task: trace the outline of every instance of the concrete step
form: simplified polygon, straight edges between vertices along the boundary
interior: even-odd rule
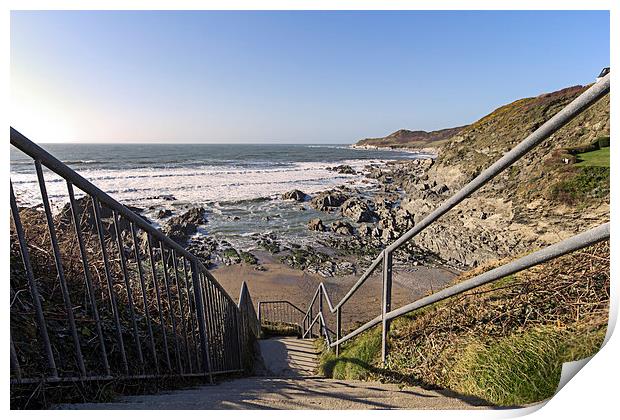
[[[315,376],[317,372],[318,360],[320,353],[315,344],[315,340],[311,339],[297,339],[296,338],[274,338],[259,340],[259,344],[264,365],[264,372],[257,372],[264,376],[281,377]]]

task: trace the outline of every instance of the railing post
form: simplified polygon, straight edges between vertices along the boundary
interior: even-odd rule
[[[319,312],[322,316],[323,312],[323,293],[321,289],[319,292]],[[324,327],[323,318],[319,318],[319,336],[323,327]]]
[[[206,324],[201,288],[197,265],[195,261],[191,260],[190,262],[192,274],[192,280],[196,306],[196,313],[199,331],[203,361],[203,366],[209,377],[210,382],[213,382],[209,357],[208,345],[205,326]]]
[[[337,309],[336,314],[336,342],[340,341],[341,335],[341,308],[340,305]],[[339,356],[340,350],[340,345],[338,342],[335,347],[336,356]]]
[[[391,300],[392,278],[392,251],[384,251],[383,266],[383,286],[382,309],[382,361],[385,365],[387,354],[387,340],[390,324],[386,317],[386,313],[391,311]]]
[[[257,315],[259,327],[259,335],[262,329],[262,321],[261,317],[262,315],[261,310],[261,306],[262,302],[259,301],[258,304],[258,311]]]

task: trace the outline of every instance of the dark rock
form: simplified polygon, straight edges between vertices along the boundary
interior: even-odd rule
[[[205,209],[201,207],[199,208],[193,208],[182,214],[171,218],[168,221],[163,227],[162,231],[168,236],[176,242],[182,245],[185,245],[190,237],[197,231],[197,226],[206,223],[204,216]]]
[[[367,204],[363,201],[356,197],[352,197],[347,200],[343,203],[341,207],[341,211],[342,215],[349,218],[353,221],[357,223],[362,222],[373,222],[377,217],[376,213],[370,210]]]
[[[440,195],[447,192],[450,189],[444,184],[440,185],[438,185],[433,188],[432,189],[433,192],[439,195]]]
[[[354,175],[358,173],[349,165],[340,165],[332,168],[328,168],[329,170],[337,172],[341,174],[349,174]]]
[[[367,236],[371,236],[373,229],[370,225],[366,224],[363,224],[359,226],[358,230],[358,234],[365,237]]]
[[[168,209],[161,209],[163,210],[159,210],[156,216],[159,219],[166,218],[164,217],[169,217],[172,215],[172,211]]]
[[[326,228],[323,224],[322,220],[319,218],[313,218],[315,219],[311,219],[308,223],[308,229],[314,231],[325,231]]]
[[[338,220],[339,221],[335,221],[331,224],[331,228],[333,232],[343,235],[351,235],[355,232],[354,231],[353,227],[347,222],[342,221]]]
[[[295,190],[290,191],[282,195],[282,199],[289,200],[294,200],[298,202],[302,202],[306,200],[308,196],[308,195],[303,192],[299,190],[295,189]]]
[[[320,211],[325,211],[331,208],[335,208],[340,206],[345,202],[347,198],[342,192],[336,190],[332,190],[323,192],[316,196],[311,200],[311,206]]]

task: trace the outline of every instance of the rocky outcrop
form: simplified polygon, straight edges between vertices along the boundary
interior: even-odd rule
[[[553,202],[550,193],[557,184],[573,176],[580,169],[561,159],[568,149],[590,144],[609,135],[609,97],[607,96],[526,155],[521,160],[419,234],[404,248],[409,251],[418,249],[459,266],[473,267],[488,261],[516,255],[551,244],[609,220],[609,196],[592,198],[577,205]],[[367,167],[367,175],[381,183],[386,194],[398,194],[398,198],[375,198],[375,211],[380,219],[376,226],[380,229],[381,242],[387,244],[419,222],[453,194],[584,91],[585,87],[574,87],[532,98],[522,99],[502,107],[462,130],[447,141],[441,149],[436,162],[419,160]],[[372,232],[368,225],[357,229],[361,236],[369,240]]]
[[[353,175],[357,174],[357,170],[356,172],[350,165],[340,165],[333,167],[329,167],[327,168],[328,170],[336,172],[340,174],[344,174]]]
[[[156,217],[159,219],[161,219],[172,216],[172,211],[169,209],[162,209],[158,211]]]
[[[308,223],[308,229],[314,231],[318,231],[322,232],[326,229],[321,219],[319,218],[312,218]]]
[[[402,129],[390,134],[386,137],[374,138],[369,138],[358,141],[355,146],[360,147],[393,148],[408,148],[417,150],[430,147],[436,147],[436,144],[457,134],[467,126],[451,128],[428,132],[419,130],[417,131]]]
[[[346,222],[338,220],[332,223],[330,227],[333,232],[343,235],[351,235],[354,233],[354,229],[352,225],[347,222]]]
[[[161,231],[175,241],[183,246],[187,244],[188,239],[197,232],[197,227],[207,221],[204,217],[205,209],[201,207],[197,208],[193,208],[180,215],[170,218],[167,223],[163,227]]]
[[[346,200],[341,206],[341,212],[343,216],[347,217],[353,221],[357,223],[364,222],[372,222],[376,220],[377,214],[369,208],[368,204],[364,201],[357,197],[353,197]]]
[[[317,210],[321,211],[325,211],[336,208],[343,204],[347,198],[343,192],[336,190],[331,190],[329,191],[325,191],[320,193],[311,200],[310,205]]]
[[[296,189],[291,191],[287,192],[282,195],[282,199],[289,200],[293,200],[298,202],[302,202],[306,200],[309,196],[303,192],[299,190]]]

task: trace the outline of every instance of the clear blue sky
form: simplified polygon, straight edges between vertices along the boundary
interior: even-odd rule
[[[609,65],[609,13],[593,11],[497,12],[471,11],[437,12],[415,11],[204,12],[190,11],[81,12],[51,11],[45,12],[11,12],[11,125],[36,141],[131,142],[151,141],[210,142],[351,143],[360,138],[382,136],[401,128],[431,130],[471,123],[507,102],[573,85],[591,83],[602,67]]]

